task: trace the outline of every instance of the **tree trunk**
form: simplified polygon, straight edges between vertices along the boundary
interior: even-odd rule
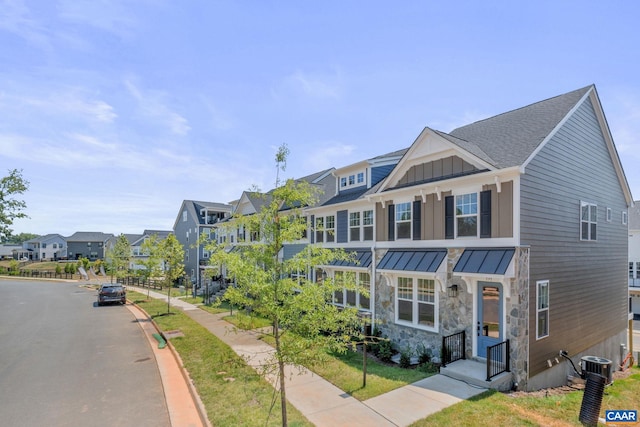
[[[284,427],[288,427],[287,412],[287,405],[285,383],[285,367],[284,362],[280,356],[280,336],[278,323],[276,320],[274,323],[274,334],[276,349],[276,355],[278,359],[278,364],[280,388],[281,405],[282,425]]]

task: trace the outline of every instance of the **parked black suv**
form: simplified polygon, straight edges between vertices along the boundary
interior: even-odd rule
[[[106,303],[113,303],[113,302],[125,304],[126,302],[126,289],[122,285],[118,284],[102,284],[98,291],[98,305],[101,306]]]

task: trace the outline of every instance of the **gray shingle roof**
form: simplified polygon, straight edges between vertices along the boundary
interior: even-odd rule
[[[522,165],[541,143],[571,110],[593,86],[589,86],[539,102],[455,129],[449,135],[469,143],[466,147],[452,139],[450,141],[475,154],[473,150],[478,150],[486,156],[478,156],[484,160],[489,160],[494,167],[501,168]]]
[[[66,238],[67,242],[104,242],[113,237],[113,234],[107,234],[100,232],[77,232],[72,235]]]

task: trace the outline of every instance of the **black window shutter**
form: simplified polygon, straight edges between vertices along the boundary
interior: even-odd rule
[[[310,220],[310,233],[309,237],[310,239],[310,243],[315,243],[315,234],[316,230],[315,217],[314,215],[311,215]]]
[[[419,200],[413,202],[412,222],[413,224],[413,240],[421,240],[421,201]]]
[[[389,204],[387,209],[388,213],[388,240],[391,241],[395,240],[395,205],[393,204]]]
[[[452,239],[455,237],[454,226],[454,196],[445,196],[445,239]]]
[[[480,238],[489,238],[492,236],[491,223],[491,191],[487,190],[480,193]]]

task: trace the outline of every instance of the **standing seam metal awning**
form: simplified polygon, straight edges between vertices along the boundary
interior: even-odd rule
[[[410,271],[435,273],[446,256],[448,250],[442,249],[432,249],[428,250],[389,250],[384,256],[376,268],[382,270],[389,270]]]
[[[334,260],[329,263],[330,266],[353,267],[368,268],[371,264],[372,254],[371,250],[367,249],[363,249],[351,250],[345,249],[345,253],[350,254],[355,253],[355,261]]]
[[[504,275],[516,250],[512,248],[496,248],[494,249],[466,249],[456,264],[453,271],[455,273],[471,273],[497,275]]]

